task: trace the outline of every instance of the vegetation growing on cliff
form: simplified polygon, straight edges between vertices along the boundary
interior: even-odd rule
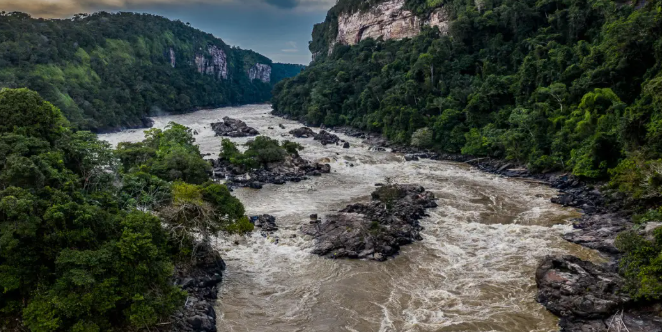
[[[221,40],[178,21],[171,21],[158,16],[132,13],[78,15],[72,19],[54,20],[36,19],[22,13],[0,13],[0,87],[16,88],[27,87],[38,92],[62,110],[75,128],[104,130],[143,125],[141,120],[147,116],[168,112],[185,112],[198,108],[260,102],[270,99],[271,84],[249,79],[246,71],[257,62],[272,65],[272,61],[257,53],[228,46]],[[195,59],[211,61],[210,46],[214,46],[226,54],[227,79],[219,78],[218,73],[200,73]],[[285,77],[296,75],[302,69],[299,65],[274,64],[272,84]]]
[[[527,164],[534,171],[564,170],[588,179],[610,180],[611,187],[626,192],[632,197],[656,204],[662,195],[662,139],[662,113],[660,83],[662,79],[662,1],[556,0],[447,0],[435,1],[407,0],[405,6],[420,15],[442,5],[451,17],[448,35],[441,35],[437,29],[428,28],[415,38],[396,41],[365,40],[354,46],[335,45],[331,54],[327,51],[337,29],[337,15],[357,1],[342,1],[332,10],[324,23],[315,27],[310,48],[318,56],[313,64],[299,75],[275,85],[273,101],[275,113],[293,116],[312,124],[332,126],[347,125],[382,133],[393,141],[447,152],[501,158]],[[637,245],[624,246],[624,251],[640,253],[626,256],[623,263],[637,271],[628,273],[638,297],[660,299],[659,286],[649,287],[653,277],[662,280],[658,261],[659,245],[639,241]]]
[[[172,283],[173,265],[193,251],[194,236],[201,235],[205,239],[223,229],[233,230],[245,221],[244,208],[225,186],[209,182],[204,165],[188,128],[175,124],[163,131],[150,130],[144,142],[129,147],[125,144],[117,154],[90,132],[73,131],[60,110],[28,89],[3,89],[0,95],[0,206],[0,330],[16,323],[18,317],[30,331],[122,331],[148,328],[165,318],[184,303],[185,293]]]

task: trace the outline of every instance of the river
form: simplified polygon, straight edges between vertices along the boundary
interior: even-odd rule
[[[233,192],[244,204],[249,215],[268,213],[277,217],[279,242],[263,237],[257,232],[245,238],[235,237],[216,239],[216,245],[228,265],[217,303],[218,328],[220,332],[351,331],[367,332],[372,331],[502,331],[506,332],[558,331],[557,319],[536,302],[534,272],[539,259],[550,254],[572,254],[584,259],[599,260],[598,253],[562,240],[560,235],[572,229],[569,220],[580,215],[574,210],[549,203],[556,191],[546,186],[519,179],[509,179],[478,171],[465,164],[427,160],[405,162],[401,155],[371,150],[358,139],[339,135],[350,143],[351,147],[325,146],[311,139],[295,139],[286,133],[301,124],[270,115],[270,105],[250,105],[154,118],[156,127],[163,128],[170,120],[185,125],[197,131],[196,139],[202,153],[218,154],[221,140],[210,128],[210,123],[219,121],[225,116],[240,119],[269,137],[296,141],[306,147],[300,154],[307,159],[331,163],[332,173],[300,182],[265,186],[262,190],[238,189]],[[376,182],[386,182],[387,178],[394,182],[420,184],[437,196],[439,207],[428,211],[430,216],[421,221],[423,240],[404,247],[399,255],[385,262],[324,259],[309,253],[313,243],[298,231],[312,213],[324,214],[339,210],[349,203],[368,200]],[[124,141],[138,141],[144,137],[140,129],[99,136],[113,144]],[[236,142],[245,142],[248,138],[236,138]]]

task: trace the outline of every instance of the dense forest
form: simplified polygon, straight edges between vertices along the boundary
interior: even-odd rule
[[[188,263],[196,249],[220,231],[235,232],[250,232],[253,226],[244,215],[244,207],[225,186],[212,182],[208,174],[210,164],[202,159],[191,130],[173,122],[164,129],[150,129],[142,142],[121,144],[116,151],[90,131],[74,131],[59,109],[44,100],[35,92],[25,89],[2,89],[0,95],[0,192],[0,330],[61,331],[127,331],[147,329],[162,321],[185,303],[186,292],[172,282],[174,266]]]
[[[552,0],[406,0],[405,7],[422,18],[435,8],[443,8],[450,17],[448,34],[427,26],[416,38],[386,41],[367,39],[354,46],[336,44],[330,52],[329,45],[337,36],[338,15],[368,8],[379,1],[341,0],[328,14],[326,21],[315,26],[310,49],[316,60],[298,76],[280,82],[274,89],[273,105],[275,114],[291,116],[314,125],[340,126],[347,125],[381,133],[393,141],[439,151],[505,159],[525,164],[534,172],[568,171],[587,180],[608,181],[611,189],[623,192],[643,203],[637,222],[662,219],[662,211],[659,207],[662,188],[662,1]],[[630,289],[637,298],[662,299],[662,233],[659,228],[655,239],[647,240],[635,234],[621,237],[619,245],[625,252],[621,271],[630,279]]]
[[[28,14],[1,12],[0,17],[0,87],[15,88],[27,87],[37,92],[62,110],[74,128],[102,131],[143,125],[142,119],[147,116],[173,112],[184,112],[199,108],[262,102],[268,101],[273,84],[286,77],[294,76],[303,69],[301,65],[276,64],[258,53],[228,46],[221,40],[179,21],[173,21],[154,15],[129,13],[78,15],[71,19],[51,20],[32,18]],[[273,66],[271,81],[251,80],[247,72],[256,62]]]

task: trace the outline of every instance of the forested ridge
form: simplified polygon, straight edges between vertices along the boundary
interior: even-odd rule
[[[450,16],[448,34],[428,26],[415,38],[386,41],[367,39],[354,46],[335,44],[330,52],[328,47],[336,39],[339,14],[369,8],[380,1],[352,1],[341,1],[329,11],[326,21],[314,27],[310,49],[317,59],[299,75],[276,84],[272,101],[275,114],[291,116],[314,125],[340,126],[348,125],[383,134],[392,141],[438,151],[513,160],[536,172],[567,171],[589,181],[607,181],[609,191],[622,192],[639,204],[634,221],[640,224],[653,220],[662,220],[662,97],[662,1],[546,0],[406,0],[405,7],[421,17],[441,6]],[[629,279],[629,290],[637,299],[658,300],[662,298],[662,264],[659,260],[662,244],[662,231],[658,229],[654,238],[645,239],[634,232],[621,236],[618,245],[625,252],[620,271]]]
[[[200,108],[263,102],[269,101],[272,84],[283,78],[297,74],[302,69],[301,65],[275,64],[269,59],[255,52],[232,47],[212,35],[193,28],[185,23],[147,14],[122,13],[112,14],[103,12],[90,15],[78,15],[70,19],[57,20],[33,18],[23,13],[4,13],[0,14],[0,87],[17,88],[26,87],[38,92],[62,110],[75,128],[102,131],[143,125],[142,119],[149,116],[173,112],[185,112]],[[263,82],[258,79],[250,80],[247,70],[257,63],[273,66],[271,82]],[[222,78],[218,73],[223,57],[218,50],[223,52],[227,76]],[[208,70],[214,64],[216,71]]]

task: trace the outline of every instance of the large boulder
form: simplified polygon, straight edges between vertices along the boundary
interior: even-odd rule
[[[255,227],[259,228],[263,231],[268,232],[273,232],[277,230],[278,230],[278,226],[276,224],[276,219],[274,216],[266,214],[262,214],[264,215],[252,216],[250,218],[253,223],[254,223]]]
[[[426,215],[425,208],[437,207],[434,195],[422,187],[413,185],[389,185],[378,188],[372,195],[372,201],[366,204],[359,203],[349,205],[338,213],[327,215],[323,221],[315,220],[302,227],[302,232],[313,237],[315,241],[314,254],[330,258],[352,258],[369,259],[381,261],[398,253],[401,246],[423,238],[419,235],[422,229],[418,221]]]
[[[260,134],[255,128],[250,127],[244,122],[240,120],[230,118],[226,116],[224,117],[222,122],[212,123],[211,126],[212,130],[216,133],[216,136],[238,137],[255,136]]]
[[[333,144],[334,144],[340,141],[340,138],[336,135],[330,133],[324,130],[321,130],[318,134],[314,136],[314,140],[316,140],[320,141],[322,145]]]
[[[307,127],[299,127],[301,128],[294,129],[288,132],[295,137],[300,138],[308,138],[313,137],[317,135],[311,128]]]
[[[624,281],[618,274],[592,263],[573,256],[548,256],[541,262],[536,271],[536,283],[538,287],[537,301],[546,307],[549,311],[558,316],[573,319],[587,319],[604,318],[614,314],[618,309],[630,300],[623,289]]]

